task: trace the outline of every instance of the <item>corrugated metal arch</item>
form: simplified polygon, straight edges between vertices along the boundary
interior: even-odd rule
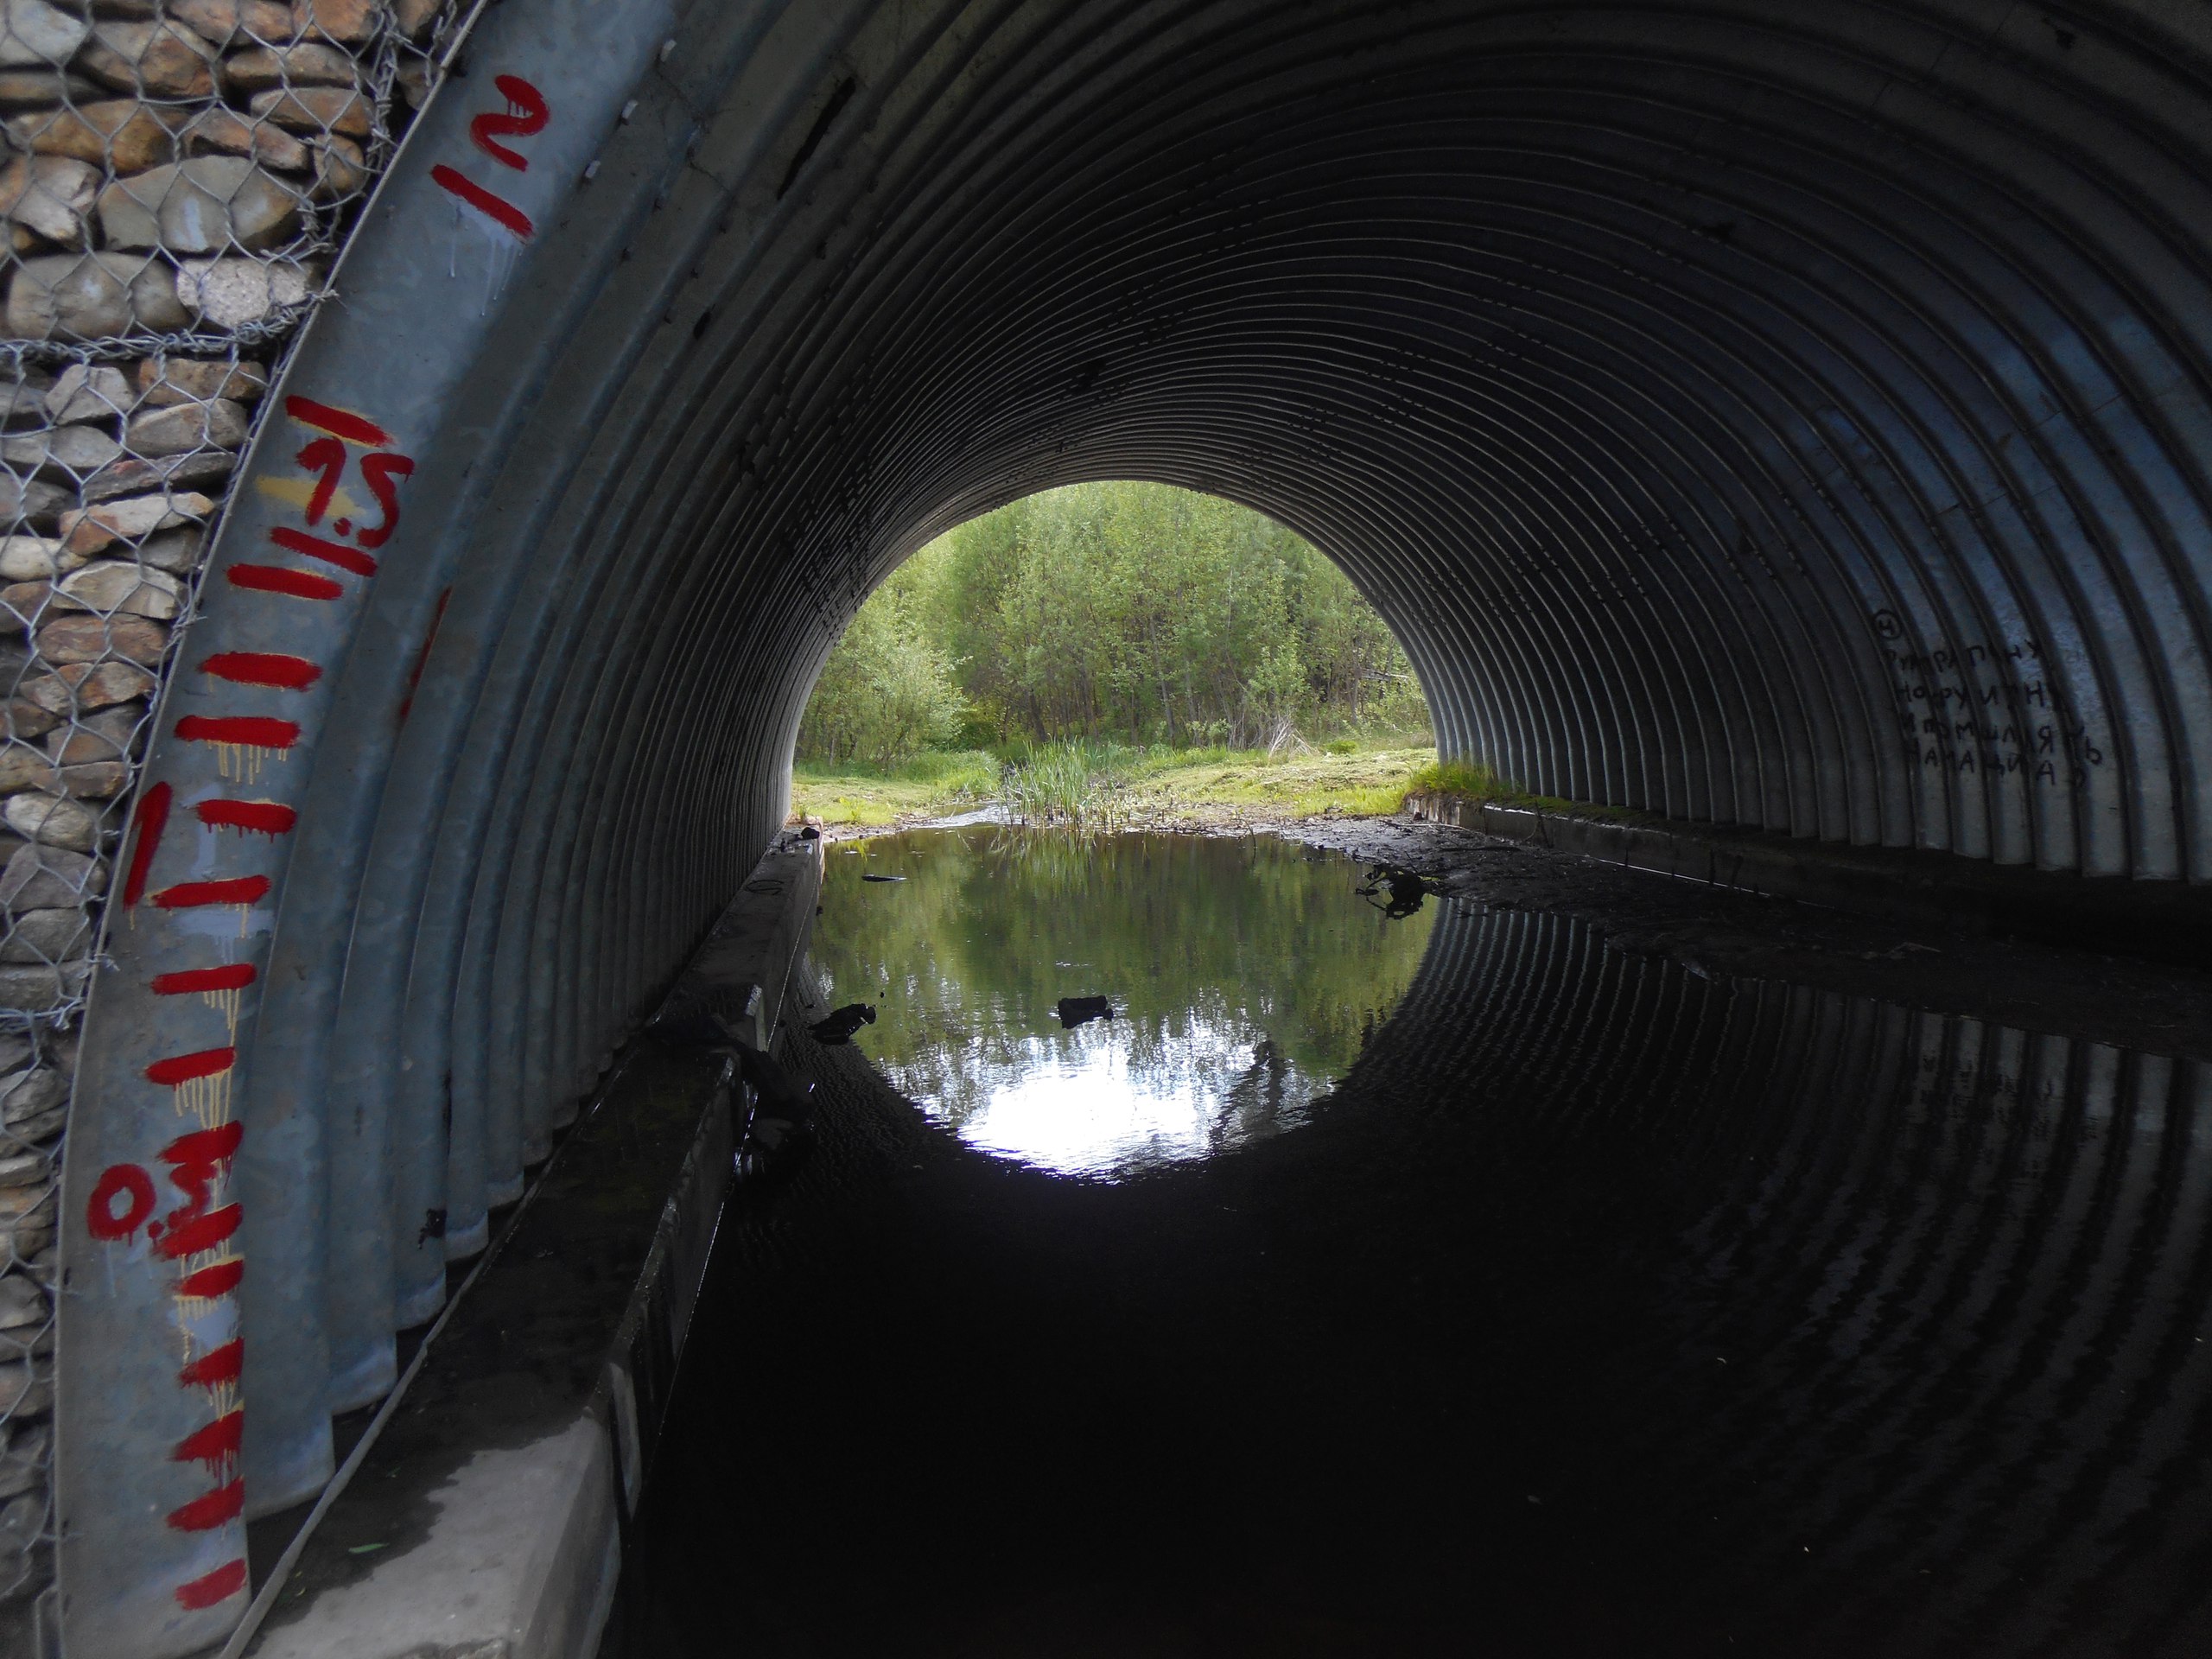
[[[450,404],[409,512],[435,531],[393,550],[332,699],[281,888],[265,992],[238,1065],[249,1254],[297,1270],[245,1279],[251,1502],[289,1502],[327,1468],[326,1416],[387,1386],[393,1331],[436,1307],[448,1256],[469,1251],[780,821],[792,733],[812,675],[863,594],[931,534],[1020,493],[1089,477],[1143,477],[1236,497],[1295,525],[1336,556],[1396,627],[1429,688],[1445,746],[1540,791],[1717,822],[2115,877],[2203,882],[2212,852],[2207,129],[2212,15],[2131,0],[2024,9],[1989,0],[1322,3],[1219,0],[692,6],[608,145],[632,160],[577,184]],[[321,1213],[251,1199],[300,1183],[332,1195],[328,1245],[300,1236]],[[327,1128],[316,1147],[254,1134],[306,1112]],[[125,1044],[95,1001],[92,1043]]]

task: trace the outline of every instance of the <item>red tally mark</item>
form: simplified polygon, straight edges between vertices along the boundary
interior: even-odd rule
[[[365,578],[375,575],[378,567],[378,561],[369,555],[333,541],[280,525],[270,531],[270,540],[284,550],[323,562]]]
[[[529,161],[518,151],[499,141],[504,137],[528,137],[542,131],[550,121],[550,110],[541,92],[532,83],[514,75],[497,75],[493,84],[509,105],[506,112],[480,112],[470,124],[474,144],[499,164],[521,172],[528,170]],[[438,163],[430,169],[433,181],[457,200],[481,213],[525,241],[534,235],[534,223],[518,206],[474,181],[448,164]]]
[[[214,799],[199,803],[193,810],[202,823],[213,828],[226,828],[274,836],[289,832],[296,824],[297,814],[295,809],[276,802]]]
[[[200,664],[202,672],[234,683],[286,690],[305,690],[321,678],[323,671],[319,664],[296,655],[229,651],[212,655]]]
[[[180,741],[287,751],[296,744],[302,731],[297,722],[269,717],[187,715],[179,720],[175,733]]]
[[[173,1087],[229,1071],[235,1062],[236,1048],[226,1046],[158,1059],[144,1069],[147,1078],[156,1084]]]
[[[173,1460],[202,1462],[217,1470],[239,1452],[242,1435],[243,1412],[234,1408],[181,1440],[171,1455]]]
[[[177,1291],[179,1295],[190,1298],[210,1299],[229,1294],[242,1281],[245,1263],[240,1258],[232,1257],[183,1275],[179,1281]]]
[[[390,444],[392,439],[384,429],[363,416],[302,396],[289,395],[285,401],[286,415],[295,421],[365,448],[380,448]]]
[[[534,236],[534,222],[520,209],[505,199],[480,186],[447,164],[440,163],[431,168],[432,181],[459,200],[479,211],[520,238],[527,240]]]
[[[155,893],[152,902],[160,908],[172,910],[217,906],[249,906],[257,902],[271,890],[271,880],[264,874],[175,884]]]
[[[134,846],[127,866],[124,899],[126,908],[135,906],[143,897],[151,862],[163,834],[173,799],[172,785],[164,782],[155,785],[142,797],[133,814]]]
[[[213,1606],[244,1592],[248,1581],[248,1564],[242,1557],[177,1587],[174,1595],[180,1605],[188,1611],[199,1611]]]
[[[212,1389],[219,1386],[237,1382],[242,1373],[243,1340],[234,1339],[209,1351],[185,1366],[178,1374],[180,1385]]]
[[[283,567],[253,564],[234,564],[229,567],[225,575],[231,584],[240,588],[323,602],[335,601],[343,596],[344,587],[335,580]]]
[[[251,963],[238,963],[158,974],[149,983],[155,995],[166,995],[213,993],[241,989],[255,982],[258,970]]]
[[[242,1513],[244,1498],[243,1480],[233,1480],[173,1510],[166,1518],[168,1526],[182,1531],[202,1531],[214,1529],[238,1517]]]
[[[416,657],[408,680],[406,694],[398,709],[398,721],[404,725],[410,712],[413,701],[451,596],[452,588],[448,587],[440,594],[429,628]]]

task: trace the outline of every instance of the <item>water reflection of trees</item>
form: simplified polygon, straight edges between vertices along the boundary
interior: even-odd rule
[[[862,1040],[899,1086],[957,1125],[983,1108],[1011,1078],[1116,1053],[1135,1087],[1195,1090],[1205,1141],[1224,1145],[1287,1127],[1317,1091],[1349,1066],[1404,993],[1421,960],[1432,921],[1387,924],[1354,894],[1360,874],[1351,864],[1269,837],[1096,836],[981,826],[891,838],[830,853],[816,962],[832,1000],[881,999],[884,1017]],[[1113,998],[1116,1019],[1064,1033],[1053,1013],[1058,997],[1093,992]],[[898,885],[862,884],[862,870],[906,876]]]

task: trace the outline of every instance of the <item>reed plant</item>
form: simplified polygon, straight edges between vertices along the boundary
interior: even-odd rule
[[[1058,825],[1083,830],[1116,830],[1126,824],[1131,815],[1130,784],[1134,763],[1141,753],[1116,744],[1067,740],[1031,746],[1005,767],[1000,781],[999,801],[1009,821],[1034,825]]]

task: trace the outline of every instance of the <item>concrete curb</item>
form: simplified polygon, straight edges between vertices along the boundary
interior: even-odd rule
[[[1416,791],[1407,796],[1406,810],[1417,818],[1709,885],[1920,925],[1964,925],[1980,931],[2202,968],[2212,967],[2212,887],[2041,871],[1916,849],[1852,847],[1755,830],[1633,818],[1611,819],[1476,801],[1456,794]]]
[[[685,1051],[646,1034],[553,1159],[450,1321],[433,1335],[416,1382],[352,1481],[256,1600],[266,1619],[244,1651],[272,1659],[583,1659],[595,1652],[613,1603],[627,1522],[643,1493],[732,1174],[735,1085],[721,1058]],[[791,840],[766,856],[685,972],[685,984],[772,1039],[791,969],[804,948],[821,881],[819,843]]]

